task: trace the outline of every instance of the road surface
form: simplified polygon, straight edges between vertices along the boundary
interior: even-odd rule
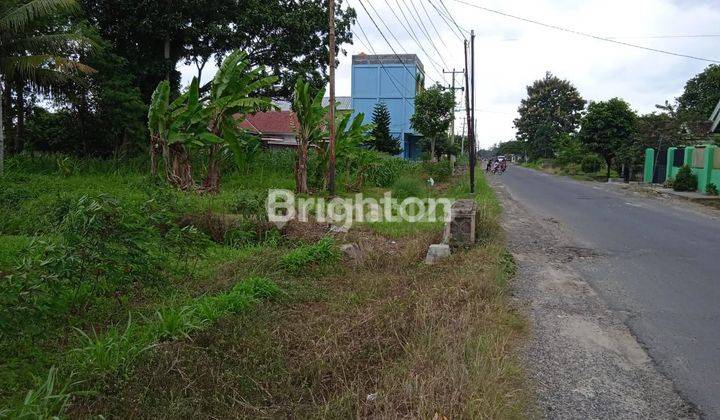
[[[592,258],[571,262],[612,310],[622,313],[628,327],[655,363],[659,371],[671,380],[680,394],[697,407],[705,418],[720,419],[720,218],[663,202],[658,199],[631,194],[606,185],[575,181],[512,165],[505,174],[495,176],[512,198],[536,216],[559,223],[570,235],[576,246],[591,253]]]

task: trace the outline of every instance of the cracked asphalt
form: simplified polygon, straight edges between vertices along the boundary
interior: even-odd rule
[[[720,420],[720,219],[710,212],[596,183],[580,182],[512,165],[504,175],[488,176],[505,207],[504,224],[508,232],[510,248],[518,261],[517,297],[525,302],[534,325],[534,334],[526,354],[538,391],[540,416],[555,418],[667,418],[698,417]]]

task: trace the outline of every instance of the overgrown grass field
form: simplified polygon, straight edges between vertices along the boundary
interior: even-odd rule
[[[0,181],[0,416],[19,417],[86,416],[203,417],[261,417],[434,416],[521,417],[527,401],[522,372],[510,350],[526,326],[506,302],[506,288],[514,266],[504,248],[498,222],[500,207],[482,178],[478,184],[478,231],[482,244],[433,267],[421,263],[428,245],[440,239],[442,222],[362,224],[345,233],[330,235],[322,224],[294,225],[279,230],[265,221],[264,197],[268,188],[293,188],[292,152],[263,152],[249,168],[227,170],[220,195],[201,195],[176,191],[148,176],[144,160],[122,162],[81,160],[59,156],[16,157],[9,161],[7,174]],[[454,178],[445,164],[418,165],[391,158],[372,167],[362,192],[379,198],[388,189],[398,197],[470,197],[466,180]],[[359,243],[364,258],[350,262],[339,250],[340,243]]]

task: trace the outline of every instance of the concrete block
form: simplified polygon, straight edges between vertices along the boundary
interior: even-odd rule
[[[434,264],[439,261],[450,256],[451,254],[450,246],[447,244],[433,244],[429,246],[427,254],[425,259],[425,263],[430,265]]]
[[[451,207],[451,221],[446,224],[443,241],[454,248],[461,247],[469,247],[474,245],[476,241],[475,235],[476,213],[477,209],[475,200],[470,199],[456,200]]]

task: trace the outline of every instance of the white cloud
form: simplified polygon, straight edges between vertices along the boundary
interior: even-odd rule
[[[709,63],[666,55],[582,37],[479,10],[454,0],[443,0],[461,27],[476,30],[476,101],[478,110],[478,144],[482,147],[513,138],[515,133],[512,122],[520,101],[525,95],[525,87],[549,71],[573,82],[586,100],[601,100],[617,96],[624,98],[639,112],[651,112],[657,104],[678,96],[689,78],[703,70]],[[669,35],[719,34],[720,9],[715,1],[683,0],[536,0],[463,0],[468,2],[546,23],[607,37],[622,37],[622,41],[685,54],[720,60],[719,38],[641,38],[646,36]],[[428,54],[445,69],[462,68],[464,64],[462,44],[439,17],[432,4],[441,7],[441,0],[364,0],[373,6],[398,39],[400,45],[392,38],[372,10],[373,16],[397,52],[417,53],[423,62],[430,80],[450,81],[449,76],[442,77],[433,67],[427,56],[406,32],[390,10],[403,17],[397,5],[401,6]],[[337,95],[349,95],[351,56],[360,52],[373,53],[362,45],[363,37],[357,24],[354,29],[356,40],[354,45],[344,45],[349,54],[341,58],[337,73]],[[344,3],[356,8],[359,24],[367,34],[376,53],[392,53],[357,0],[348,0]],[[442,55],[436,53],[409,15],[409,1],[413,1],[431,36],[435,34],[421,6],[422,1],[441,35],[443,41],[434,40]],[[184,80],[190,81],[194,68],[183,68]],[[206,69],[203,79],[212,75],[212,69]],[[458,114],[457,130],[463,127]]]

